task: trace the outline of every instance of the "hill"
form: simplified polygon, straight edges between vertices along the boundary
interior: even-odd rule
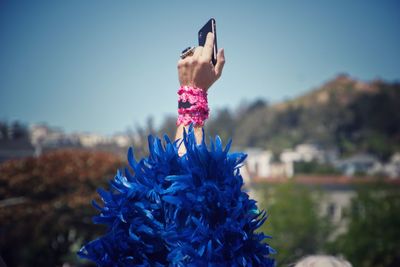
[[[269,105],[262,100],[258,100],[249,105],[244,109],[239,109],[235,112],[220,110],[208,124],[208,132],[212,134],[219,134],[226,138],[233,136],[236,145],[243,147],[254,146],[266,148],[278,152],[285,148],[290,148],[300,143],[315,143],[326,148],[337,148],[342,156],[362,152],[372,153],[385,161],[394,151],[400,151],[400,83],[390,83],[380,80],[376,80],[369,82],[358,81],[345,74],[342,74],[303,95],[287,101],[273,105]]]

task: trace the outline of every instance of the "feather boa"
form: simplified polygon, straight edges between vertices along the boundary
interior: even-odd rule
[[[119,170],[110,184],[110,191],[98,190],[104,204],[102,207],[93,201],[93,204],[101,213],[93,218],[94,223],[108,225],[107,233],[83,246],[77,254],[81,257],[90,259],[100,266],[274,266],[274,260],[269,257],[275,251],[263,240],[269,236],[254,231],[266,221],[266,213],[257,209],[256,202],[241,190],[243,182],[239,169],[247,156],[242,153],[228,153],[231,143],[230,141],[224,149],[219,136],[207,147],[203,138],[201,144],[196,144],[193,128],[191,126],[188,133],[184,132],[183,142],[188,151],[180,158],[178,154],[179,141],[172,142],[164,135],[164,143],[158,138],[149,137],[149,157],[136,161],[131,147],[128,151],[128,159],[131,170],[126,168],[123,175]]]

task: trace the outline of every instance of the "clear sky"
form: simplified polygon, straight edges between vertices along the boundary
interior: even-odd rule
[[[222,78],[215,84],[209,94],[211,109],[236,106],[244,99],[251,100],[259,97],[275,102],[301,94],[344,72],[362,80],[371,80],[379,77],[388,81],[400,81],[400,1],[164,1],[16,1],[0,0],[0,120],[18,120],[28,123],[46,122],[51,125],[63,127],[67,132],[86,131],[108,134],[124,130],[136,123],[143,124],[147,117],[152,115],[158,124],[166,114],[176,114],[178,83],[176,65],[181,50],[188,46],[197,44],[197,30],[211,17],[216,17],[218,45],[225,48],[226,64]]]

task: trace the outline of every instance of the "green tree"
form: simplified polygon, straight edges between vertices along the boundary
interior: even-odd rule
[[[233,135],[236,124],[235,119],[230,110],[226,108],[224,109],[218,110],[216,113],[206,125],[206,138],[210,137],[214,137],[218,135],[224,140],[228,141]]]
[[[327,234],[329,233],[330,228],[328,220],[319,216],[317,202],[323,196],[315,190],[314,195],[311,190],[305,187],[296,184],[292,182],[278,185],[268,189],[264,188],[256,193],[264,195],[261,199],[261,207],[268,211],[269,217],[261,228],[265,233],[272,236],[272,240],[269,242],[273,248],[277,250],[276,258],[279,266],[283,266],[294,262],[306,255],[313,254],[320,252],[324,246]]]
[[[330,246],[332,252],[342,253],[351,261],[354,266],[365,267],[391,267],[400,266],[400,203],[400,190],[395,187],[391,187],[380,184],[379,185],[359,187],[357,197],[353,199],[347,214],[350,222],[346,233],[338,237]]]
[[[307,162],[303,161],[295,162],[294,165],[294,170],[295,174],[311,174],[330,175],[335,175],[339,174],[339,171],[335,169],[332,165],[324,163],[319,163],[318,161],[312,160],[314,161]]]

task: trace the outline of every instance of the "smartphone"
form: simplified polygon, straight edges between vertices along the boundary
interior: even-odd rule
[[[212,18],[199,30],[198,34],[198,38],[199,46],[204,46],[206,41],[206,39],[208,32],[212,32],[214,35],[214,42],[213,47],[212,62],[214,66],[215,66],[217,62],[217,44],[216,27],[216,23],[214,18]]]

